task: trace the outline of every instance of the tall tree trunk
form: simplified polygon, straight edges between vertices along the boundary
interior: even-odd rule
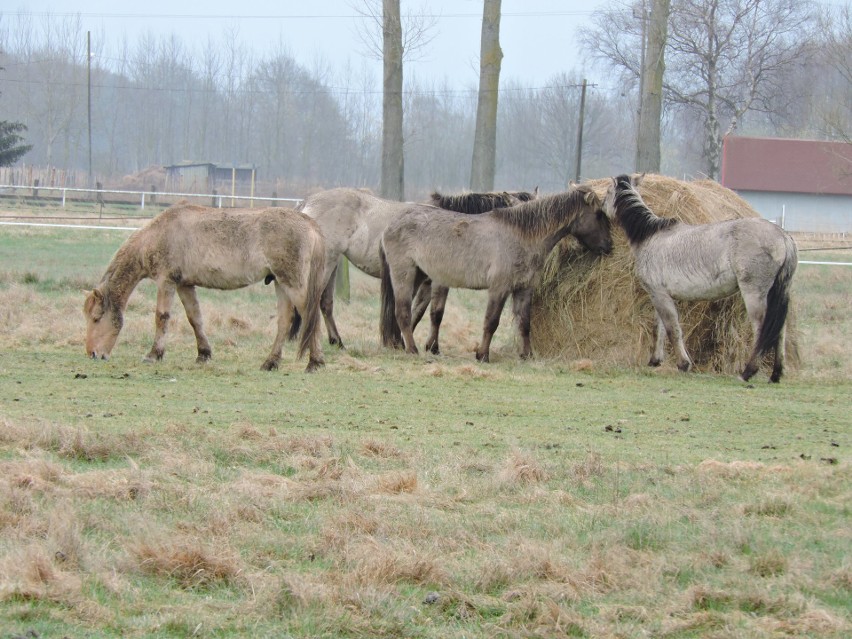
[[[644,58],[645,64],[641,72],[643,77],[638,128],[636,170],[640,172],[660,172],[661,160],[660,138],[661,134],[662,96],[663,77],[665,66],[664,57],[671,0],[653,0],[647,34],[646,50]]]
[[[403,76],[402,58],[403,52],[400,7],[400,0],[383,0],[383,126],[381,184],[380,189],[382,197],[402,201],[404,197],[403,113],[402,100]]]
[[[480,78],[470,185],[473,191],[493,191],[496,166],[496,138],[499,78],[503,54],[499,42],[499,30],[501,14],[501,0],[484,0],[481,40]]]

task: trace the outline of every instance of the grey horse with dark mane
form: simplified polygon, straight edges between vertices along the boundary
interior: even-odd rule
[[[790,287],[798,262],[796,245],[791,236],[770,221],[759,218],[744,218],[701,225],[691,225],[672,218],[658,217],[646,206],[637,189],[642,179],[641,175],[621,175],[613,179],[605,198],[604,209],[625,231],[635,259],[635,274],[649,295],[656,312],[656,341],[649,365],[658,367],[664,358],[666,335],[677,352],[679,370],[686,371],[693,366],[685,348],[675,300],[717,300],[740,292],[754,330],[754,345],[740,378],[748,381],[758,370],[762,357],[773,350],[774,362],[770,380],[777,383],[783,374],[786,322],[790,301]]]
[[[484,323],[482,340],[476,350],[476,359],[489,362],[490,342],[498,326],[502,310],[509,295],[513,296],[513,307],[522,340],[521,358],[532,356],[530,333],[532,291],[542,270],[546,256],[560,240],[570,234],[577,238],[584,247],[599,254],[609,254],[612,246],[609,220],[603,211],[601,201],[591,188],[581,185],[559,194],[473,216],[413,204],[389,224],[382,236],[382,312],[381,329],[383,345],[394,346],[402,339],[407,353],[417,353],[412,327],[412,299],[421,282],[429,278],[434,285],[449,288],[488,289],[489,297]]]
[[[381,235],[386,226],[413,203],[389,200],[375,196],[367,189],[335,188],[312,194],[297,209],[317,222],[326,238],[326,256],[325,287],[322,298],[321,309],[328,333],[329,343],[343,347],[343,343],[334,320],[333,309],[335,281],[340,256],[345,255],[351,263],[367,274],[378,278],[381,272],[379,253]],[[514,192],[470,193],[448,196],[436,192],[431,195],[434,206],[423,205],[432,210],[439,207],[472,214],[513,205],[536,198],[536,192]],[[430,302],[431,290],[429,282],[424,282],[418,291],[414,317],[419,322]],[[291,338],[297,334],[300,319],[297,313],[291,326]],[[446,300],[446,291],[439,292]],[[436,321],[434,313],[431,320]]]

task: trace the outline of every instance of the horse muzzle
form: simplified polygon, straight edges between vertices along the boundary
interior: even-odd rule
[[[104,361],[108,361],[109,359],[109,355],[105,353],[101,354],[99,358],[97,352],[93,351],[90,354],[90,358],[93,360],[97,360],[99,359]]]

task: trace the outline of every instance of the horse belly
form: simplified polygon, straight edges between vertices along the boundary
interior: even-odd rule
[[[670,273],[665,276],[664,286],[673,298],[686,301],[714,300],[726,297],[737,291],[737,281],[735,275],[728,270],[711,269],[706,271],[698,270],[685,270],[675,273]]]
[[[454,288],[462,288],[478,290],[489,288],[490,284],[489,269],[487,264],[466,263],[462,264],[448,255],[426,254],[420,253],[415,261],[420,269],[430,277],[434,284]]]
[[[361,225],[350,238],[347,247],[344,252],[347,257],[357,268],[374,277],[381,277],[381,264],[379,252],[381,235],[373,232],[365,225]]]
[[[222,256],[220,260],[212,259],[209,253],[206,258],[187,268],[182,269],[177,283],[183,285],[222,290],[232,290],[245,287],[262,280],[269,271],[267,264],[256,260],[238,257]]]

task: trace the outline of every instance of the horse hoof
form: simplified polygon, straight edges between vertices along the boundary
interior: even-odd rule
[[[211,356],[209,355],[199,355],[196,360],[197,365],[198,364],[206,364],[210,362],[211,360]]]
[[[740,379],[745,382],[749,381],[757,371],[757,368],[751,368],[747,367],[747,368],[743,370],[742,374],[740,375]]]
[[[682,372],[688,372],[691,366],[689,362],[685,363],[678,364],[678,370]]]
[[[321,368],[325,366],[325,362],[321,360],[310,360],[305,370],[306,373],[311,373],[315,372]]]
[[[261,366],[261,370],[266,371],[272,371],[278,369],[278,361],[272,360],[273,361],[267,360]]]
[[[652,358],[648,363],[649,368],[650,367],[659,367],[662,363],[660,359]]]

